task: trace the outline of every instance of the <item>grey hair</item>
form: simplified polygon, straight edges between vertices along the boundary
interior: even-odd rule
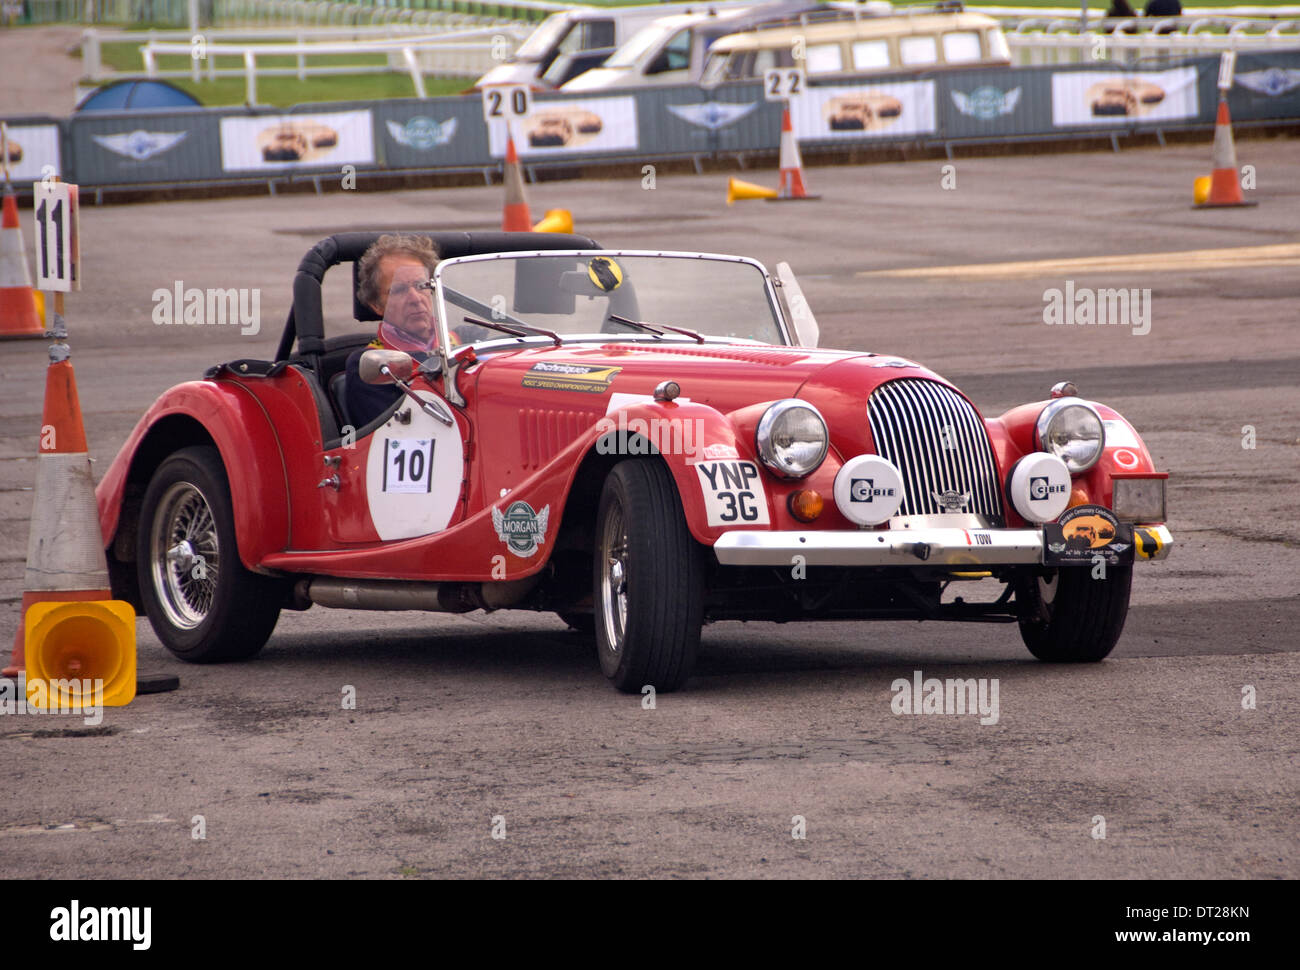
[[[368,306],[380,303],[379,284],[379,265],[384,257],[395,254],[409,256],[420,261],[431,274],[441,258],[431,239],[425,236],[396,233],[383,235],[367,249],[358,264],[358,300]]]

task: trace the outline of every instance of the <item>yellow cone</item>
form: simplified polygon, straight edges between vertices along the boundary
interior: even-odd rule
[[[1194,179],[1194,204],[1199,205],[1205,204],[1209,197],[1212,180],[1212,176],[1203,176]]]
[[[762,199],[774,199],[778,197],[778,191],[759,185],[731,178],[728,185],[727,204],[731,205],[735,200]]]
[[[553,209],[546,212],[544,218],[532,228],[534,232],[544,232],[568,234],[573,232],[573,219],[570,211],[563,209]]]
[[[129,603],[106,600],[79,602],[41,602],[31,605],[26,616],[26,676],[29,705],[54,709],[79,710],[88,705],[125,706],[134,698],[136,689],[136,665],[135,613]]]

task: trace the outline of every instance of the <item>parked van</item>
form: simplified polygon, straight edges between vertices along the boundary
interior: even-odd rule
[[[667,16],[641,29],[602,64],[562,85],[564,91],[589,91],[620,88],[695,83],[701,78],[710,46],[720,38],[739,31],[763,25],[798,23],[802,14],[818,10],[827,16],[852,18],[853,13],[813,0],[778,0],[770,3],[744,4],[737,8],[713,4],[699,12]]]
[[[503,84],[527,84],[536,88],[554,88],[589,69],[600,64],[640,29],[662,18],[675,7],[681,12],[704,9],[661,4],[602,8],[586,7],[558,12],[547,17],[506,62],[493,68],[477,81],[475,87]],[[743,7],[745,3],[736,0],[710,5],[720,9]]]
[[[888,16],[836,20],[832,22],[740,32],[718,39],[711,47],[702,79],[704,85],[761,79],[768,68],[802,66],[810,83],[839,80],[871,74],[979,66],[1010,66],[1010,51],[999,22],[988,16],[963,11],[956,5],[956,12],[934,12],[935,8],[901,9]]]

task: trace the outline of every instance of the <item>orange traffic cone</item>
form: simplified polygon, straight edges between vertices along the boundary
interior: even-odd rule
[[[1221,95],[1218,106],[1213,151],[1213,169],[1208,198],[1203,204],[1193,207],[1198,208],[1258,205],[1244,200],[1240,183],[1233,136],[1226,98]]]
[[[39,445],[35,491],[31,516],[26,574],[19,627],[15,638],[11,665],[3,670],[4,676],[13,677],[25,668],[24,640],[28,607],[37,602],[103,601],[112,599],[92,473],[73,369],[66,344],[56,343],[51,348]],[[55,317],[55,329],[61,327],[61,318]]]
[[[503,231],[531,231],[532,225],[529,209],[525,196],[522,174],[512,135],[508,133],[504,173],[504,180],[506,195],[502,226]]]
[[[768,201],[817,199],[821,197],[809,195],[806,190],[802,173],[802,160],[793,131],[788,104],[783,110],[779,163],[780,167],[780,179],[776,198]]]
[[[16,197],[11,189],[3,194],[3,219],[0,231],[0,338],[43,337],[44,332],[37,310],[20,227]]]

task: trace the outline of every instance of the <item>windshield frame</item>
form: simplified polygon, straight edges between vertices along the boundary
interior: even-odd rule
[[[745,343],[760,346],[796,346],[793,328],[785,316],[773,279],[761,262],[750,257],[722,254],[675,251],[618,249],[545,249],[470,255],[440,260],[434,270],[433,277],[438,347],[444,378],[450,379],[452,363],[450,320],[443,279],[445,267],[469,263],[543,257],[652,257],[709,260],[750,265],[760,272],[768,303],[783,342],[779,344],[769,344],[749,338],[730,337],[701,333],[707,343]],[[663,343],[689,342],[696,345],[695,338],[671,332],[660,338],[648,333],[578,333],[561,335],[565,343],[626,341]],[[467,345],[481,349],[500,350],[554,343],[551,338],[540,334],[530,334],[525,337],[501,336]],[[663,323],[689,327],[690,321],[671,320]]]
[[[580,25],[580,20],[572,16],[575,11],[559,11],[540,23],[533,33],[523,41],[513,55],[512,60],[527,63],[536,63],[541,61],[558,48],[570,31]]]

